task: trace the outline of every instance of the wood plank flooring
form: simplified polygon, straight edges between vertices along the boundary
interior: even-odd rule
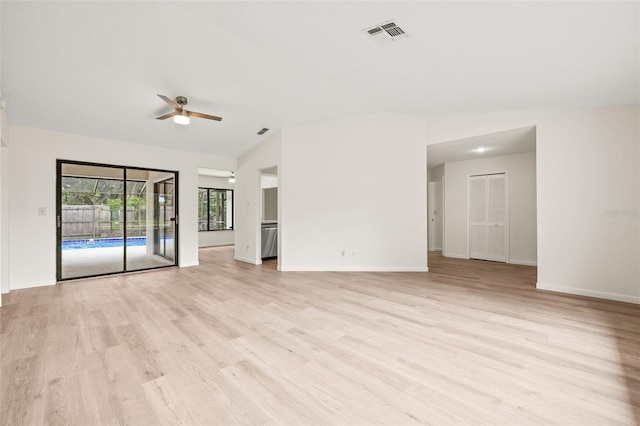
[[[536,268],[430,256],[430,273],[278,273],[272,261],[258,267],[234,261],[232,247],[201,249],[199,266],[71,282],[49,287],[15,291],[4,296],[0,316],[0,425],[66,424],[77,425],[119,424],[144,425],[328,424],[355,425],[377,424],[624,425],[638,424],[640,417],[640,306],[534,290]]]

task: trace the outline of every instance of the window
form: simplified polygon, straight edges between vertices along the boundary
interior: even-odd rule
[[[199,231],[208,231],[229,230],[233,230],[233,190],[205,188],[199,188],[198,205]]]

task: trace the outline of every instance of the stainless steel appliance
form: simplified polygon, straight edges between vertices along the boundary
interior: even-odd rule
[[[262,259],[273,258],[277,257],[277,239],[278,227],[277,223],[262,223],[261,236],[262,241],[261,246]]]

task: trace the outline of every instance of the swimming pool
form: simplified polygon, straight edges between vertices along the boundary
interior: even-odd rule
[[[62,242],[62,250],[70,250],[85,249],[98,248],[121,247],[123,246],[123,238],[99,238],[95,239],[66,240]],[[146,246],[146,237],[131,237],[127,239],[127,247],[140,246]]]

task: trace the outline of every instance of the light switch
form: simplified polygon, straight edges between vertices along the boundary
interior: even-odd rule
[[[44,207],[38,207],[38,215],[41,216],[45,216],[46,214],[46,208]]]

